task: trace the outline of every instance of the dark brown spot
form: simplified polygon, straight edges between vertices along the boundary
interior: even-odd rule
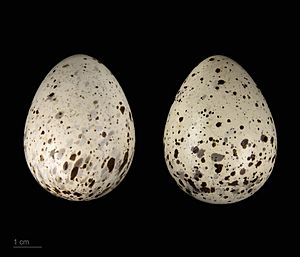
[[[198,189],[195,185],[193,181],[190,179],[188,179],[188,183],[191,185],[195,192],[196,191],[197,193]]]
[[[40,161],[44,161],[44,159],[43,155],[40,155]]]
[[[70,160],[74,161],[76,158],[76,154],[73,154],[70,156]]]
[[[261,139],[263,143],[264,141],[266,143],[268,141],[268,137],[264,135],[261,135]]]
[[[195,147],[192,147],[192,152],[194,153],[198,153],[199,149],[196,145]]]
[[[248,157],[247,158],[248,161],[251,160],[253,161],[255,159],[255,155],[253,154],[252,154]]]
[[[262,162],[263,161],[258,161],[255,166],[256,168],[260,166]]]
[[[216,125],[218,127],[220,127],[222,123],[221,122],[217,122]]]
[[[174,154],[174,158],[177,158],[179,153],[177,149],[175,149]]]
[[[237,152],[237,150],[235,149],[233,149],[233,156],[238,157]]]
[[[92,180],[90,184],[89,185],[90,188],[92,188],[95,182],[95,180]]]
[[[270,141],[273,147],[274,140],[274,136],[273,138],[272,136]]]
[[[124,114],[125,108],[126,107],[122,106],[120,108],[121,113]]]
[[[127,151],[124,156],[123,161],[119,168],[119,171],[120,173],[126,164],[127,163],[129,154],[128,151]]]
[[[243,139],[241,143],[242,147],[245,149],[246,148],[248,143],[248,139]]]
[[[221,72],[220,71],[220,69],[218,68],[214,71],[217,73]]]
[[[179,120],[179,122],[182,122],[183,118],[184,117],[180,117]]]
[[[63,169],[66,170],[68,169],[68,162],[66,161],[63,165]]]
[[[63,114],[63,112],[59,111],[61,112],[58,112],[55,116],[56,119],[58,119],[62,118]]]
[[[70,64],[66,64],[61,67],[63,68],[70,66],[68,65]]]
[[[83,194],[76,192],[74,192],[73,195],[77,197],[79,197]]]
[[[214,167],[216,168],[215,172],[217,173],[220,173],[222,171],[223,165],[221,164],[214,164]]]
[[[106,137],[106,132],[102,132],[102,136],[105,137]]]
[[[70,179],[73,180],[76,176],[78,172],[78,167],[74,167],[71,172],[71,176]]]
[[[240,174],[243,175],[244,175],[246,171],[245,168],[243,168],[240,170]]]
[[[110,173],[113,169],[115,164],[115,159],[114,158],[110,158],[107,164],[107,166],[109,170]]]
[[[233,186],[234,186],[238,185],[238,181],[236,180],[230,183],[228,183],[228,185]]]
[[[224,80],[218,80],[218,85],[222,85],[226,82]]]
[[[223,160],[225,156],[225,155],[220,154],[216,153],[213,153],[211,156],[212,161],[217,162],[219,162]]]
[[[60,190],[59,190],[56,188],[54,188],[55,193],[60,194]]]

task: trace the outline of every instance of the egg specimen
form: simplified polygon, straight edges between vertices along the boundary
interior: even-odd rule
[[[35,95],[28,113],[24,134],[24,150],[27,163],[33,176],[42,187],[54,195],[70,200],[78,201],[96,199],[110,192],[123,180],[129,169],[134,155],[135,137],[134,124],[130,108],[123,90],[114,76],[101,62],[89,56],[80,54],[68,57],[56,65],[48,74],[42,82]]]
[[[228,57],[217,55],[206,59],[193,69],[181,86],[170,109],[164,132],[164,147],[165,159],[169,172],[182,190],[197,199],[205,202],[219,204],[233,203],[247,198],[261,188],[271,174],[275,162],[277,147],[277,140],[274,122],[266,101],[255,83],[246,71],[237,63]]]

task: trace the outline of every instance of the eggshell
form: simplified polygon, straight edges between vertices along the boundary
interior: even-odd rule
[[[272,171],[275,162],[277,146],[277,140],[274,122],[266,101],[255,83],[246,71],[238,64],[228,57],[217,55],[206,59],[193,69],[180,88],[172,105],[167,120],[164,133],[164,150],[166,163],[170,173],[182,190],[199,200],[210,203],[223,204],[236,202],[244,199],[255,193],[266,182]]]
[[[73,55],[61,61],[47,75],[36,92],[27,117],[24,134],[24,147],[26,160],[32,174],[40,185],[54,195],[70,200],[90,200],[98,198],[112,191],[124,178],[131,164],[134,153],[135,137],[134,124],[130,108],[125,95],[115,77],[102,63],[87,55]]]

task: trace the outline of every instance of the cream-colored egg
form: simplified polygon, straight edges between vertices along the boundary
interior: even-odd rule
[[[26,159],[31,172],[39,184],[54,195],[70,200],[90,200],[98,198],[113,190],[124,178],[128,171],[134,154],[135,138],[134,124],[130,108],[125,95],[117,80],[105,66],[94,58],[86,55],[73,55],[61,61],[47,75],[36,92],[27,117],[24,134],[24,147]]]
[[[261,92],[247,72],[238,64],[230,58],[218,55],[210,57],[201,62],[189,75],[182,85],[170,110],[165,127],[164,138],[164,149],[166,163],[170,173],[182,190],[199,200],[210,203],[222,204],[240,201],[254,194],[266,181],[270,175],[276,158],[277,140],[275,127],[270,110]]]

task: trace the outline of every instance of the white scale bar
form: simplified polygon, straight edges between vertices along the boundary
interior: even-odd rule
[[[42,248],[42,246],[13,246],[13,248],[30,248],[28,249],[33,248],[31,249],[36,248]]]

